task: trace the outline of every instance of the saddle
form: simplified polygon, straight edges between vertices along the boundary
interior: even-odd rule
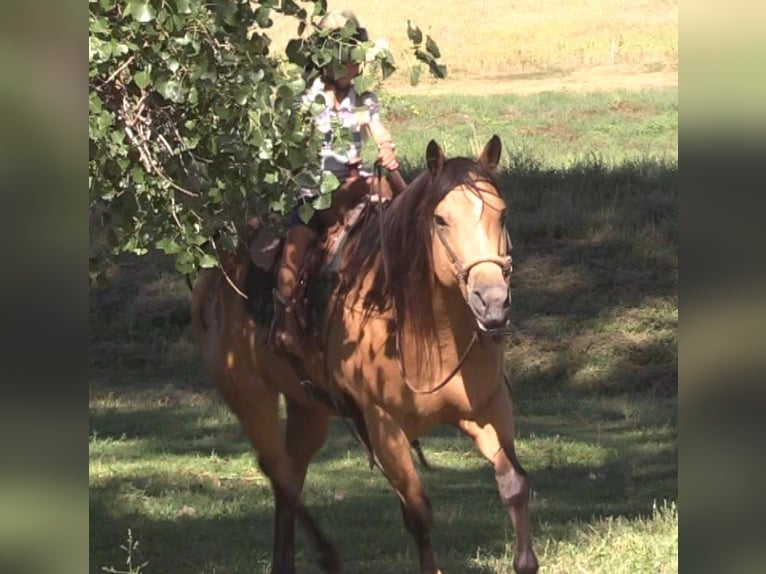
[[[364,218],[363,214],[369,209],[377,209],[377,198],[365,196],[350,209],[343,211],[340,218],[323,232],[313,246],[308,249],[300,275],[296,292],[296,309],[299,326],[307,337],[315,336],[318,327],[322,321],[337,280],[345,242]],[[281,253],[285,242],[284,237],[262,223],[261,219],[253,218],[240,232],[241,246],[247,249],[250,261],[246,276],[244,291],[248,298],[245,303],[246,309],[258,324],[270,325],[275,312],[273,294]]]

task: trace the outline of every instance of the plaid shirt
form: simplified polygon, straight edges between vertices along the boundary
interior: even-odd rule
[[[378,99],[376,94],[369,92],[359,95],[351,85],[347,95],[338,105],[337,109],[333,107],[333,102],[325,91],[324,82],[317,78],[303,97],[304,104],[310,105],[318,101],[324,101],[324,107],[315,117],[315,123],[318,130],[324,134],[324,144],[320,153],[322,170],[332,172],[342,182],[349,176],[348,163],[362,158],[362,127],[378,117]],[[333,125],[337,126],[334,133]]]

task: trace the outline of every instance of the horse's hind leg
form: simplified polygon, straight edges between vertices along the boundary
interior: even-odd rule
[[[287,399],[286,443],[292,472],[297,490],[301,492],[310,460],[324,443],[331,415],[322,409],[307,407]],[[295,523],[296,513],[294,507],[286,502],[285,497],[277,496],[275,507],[274,542],[274,571],[292,574],[295,570]]]
[[[418,547],[421,574],[440,574],[440,570],[437,568],[431,536],[432,520],[432,511],[430,501],[423,487],[421,479],[414,465],[409,441],[400,427],[385,413],[379,409],[375,409],[374,413],[365,413],[365,420],[370,436],[371,444],[388,480],[399,495],[404,524],[415,539]]]
[[[297,518],[309,539],[316,548],[319,554],[319,564],[323,571],[329,574],[341,574],[342,570],[339,557],[335,547],[319,528],[313,517],[304,506],[300,498],[300,493],[292,484],[286,489],[277,477],[281,475],[290,465],[272,464],[277,461],[259,456],[259,464],[264,473],[270,478],[275,495],[277,509],[281,506]],[[272,574],[292,574],[295,570],[294,565],[294,544],[290,549],[285,545],[278,545],[275,531],[275,553],[280,547],[293,552],[290,556],[285,555],[285,559],[282,563],[278,562],[279,557],[275,554],[273,563]],[[275,515],[275,523],[279,520]],[[283,519],[282,524],[287,522]]]
[[[319,561],[324,572],[336,574],[342,571],[335,547],[321,531],[313,518],[304,506],[300,496],[301,489],[291,467],[291,462],[281,434],[278,409],[278,394],[260,385],[256,388],[263,392],[256,392],[251,379],[246,388],[218,384],[220,391],[241,422],[243,428],[257,454],[259,466],[270,481],[274,492],[277,509],[281,505],[291,510],[304,528],[310,541],[314,544],[319,553]],[[291,574],[294,570],[294,556],[275,555],[272,565],[272,574]],[[291,548],[284,548],[285,553]]]
[[[482,455],[494,465],[496,481],[502,502],[508,509],[515,531],[515,550],[513,564],[514,570],[519,574],[536,574],[538,570],[538,562],[532,547],[529,511],[529,487],[526,473],[517,460],[514,443],[514,428],[510,400],[501,390],[491,403],[480,424],[474,421],[464,420],[459,423],[460,429],[473,439]]]

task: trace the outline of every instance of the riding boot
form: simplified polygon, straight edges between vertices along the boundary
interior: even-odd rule
[[[274,305],[274,315],[269,334],[269,344],[278,352],[292,355],[302,360],[305,354],[305,342],[304,335],[299,323],[297,305],[295,301],[284,298],[277,288],[273,290]]]
[[[299,225],[290,228],[287,235],[277,276],[277,285],[274,292],[275,313],[269,335],[269,342],[276,351],[291,354],[301,359],[305,356],[306,340],[303,327],[300,322],[298,297],[300,278],[304,257],[309,247],[316,239],[317,233],[307,226]]]

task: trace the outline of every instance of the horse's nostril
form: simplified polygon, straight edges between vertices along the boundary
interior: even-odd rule
[[[475,312],[482,316],[486,313],[487,309],[487,304],[479,290],[473,290],[470,295],[469,301]]]

